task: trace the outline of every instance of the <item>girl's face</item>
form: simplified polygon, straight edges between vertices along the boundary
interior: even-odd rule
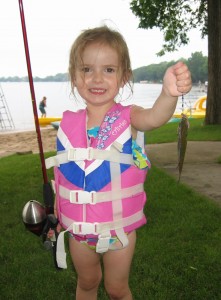
[[[74,84],[76,87],[81,97],[86,101],[87,105],[97,106],[109,104],[111,106],[114,102],[114,100],[119,91],[119,88],[123,86],[121,79],[119,67],[119,61],[117,52],[109,46],[98,43],[92,43],[87,46],[84,51],[82,57],[82,64],[77,66],[77,71],[76,71]]]

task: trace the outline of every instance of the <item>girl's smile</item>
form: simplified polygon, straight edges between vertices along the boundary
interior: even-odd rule
[[[106,89],[90,89],[90,92],[95,95],[103,95],[106,91]]]

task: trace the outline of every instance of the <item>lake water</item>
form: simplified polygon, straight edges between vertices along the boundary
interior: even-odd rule
[[[6,83],[0,83],[15,126],[15,130],[26,130],[35,128],[29,83]],[[83,107],[83,103],[75,99],[71,93],[70,83],[66,82],[42,82],[40,83],[34,83],[35,94],[37,103],[37,109],[39,102],[43,96],[47,96],[47,116],[59,117],[62,116],[62,112],[66,110],[71,110],[75,111]],[[123,94],[120,96],[123,100],[122,105],[133,104],[139,105],[145,108],[150,108],[153,104],[160,93],[162,86],[161,84],[142,84],[136,83],[134,86],[134,94],[128,98],[129,93],[129,89],[124,89]],[[194,87],[189,94],[185,96],[185,107],[193,106],[194,102],[200,97],[205,95],[205,92],[196,87]],[[176,111],[181,111],[181,98],[179,98]],[[38,110],[39,115],[40,117],[40,112]]]

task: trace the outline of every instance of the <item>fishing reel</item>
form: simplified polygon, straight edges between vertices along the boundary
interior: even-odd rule
[[[22,212],[22,216],[23,222],[27,230],[28,230],[38,236],[42,236],[43,245],[46,250],[52,250],[53,253],[55,266],[58,268],[57,266],[56,257],[56,248],[57,238],[58,234],[56,229],[58,222],[58,221],[54,214],[48,214],[46,213],[46,209],[42,204],[35,200],[29,200],[25,205]],[[49,238],[48,237],[48,233],[51,228],[54,232],[54,233],[53,237]]]

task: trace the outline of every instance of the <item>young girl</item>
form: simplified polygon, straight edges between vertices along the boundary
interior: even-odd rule
[[[132,73],[128,49],[123,37],[118,33],[104,26],[84,31],[75,41],[70,51],[69,72],[72,86],[85,101],[86,108],[77,112],[64,111],[57,138],[57,155],[46,160],[47,167],[54,166],[56,197],[56,212],[60,225],[66,230],[60,232],[57,245],[57,262],[60,267],[66,267],[62,241],[65,231],[69,231],[70,236],[69,243],[72,260],[78,276],[78,282],[76,292],[76,299],[97,299],[97,292],[102,276],[101,257],[103,261],[104,284],[110,299],[133,299],[128,283],[130,268],[136,241],[136,229],[145,224],[146,219],[143,213],[143,209],[146,199],[143,185],[150,164],[144,152],[143,141],[139,142],[140,132],[156,128],[167,122],[171,117],[176,107],[178,96],[187,93],[191,88],[191,75],[186,65],[180,62],[169,68],[165,74],[161,93],[151,109],[145,109],[136,105],[124,106],[115,102],[119,89],[130,83]]]

